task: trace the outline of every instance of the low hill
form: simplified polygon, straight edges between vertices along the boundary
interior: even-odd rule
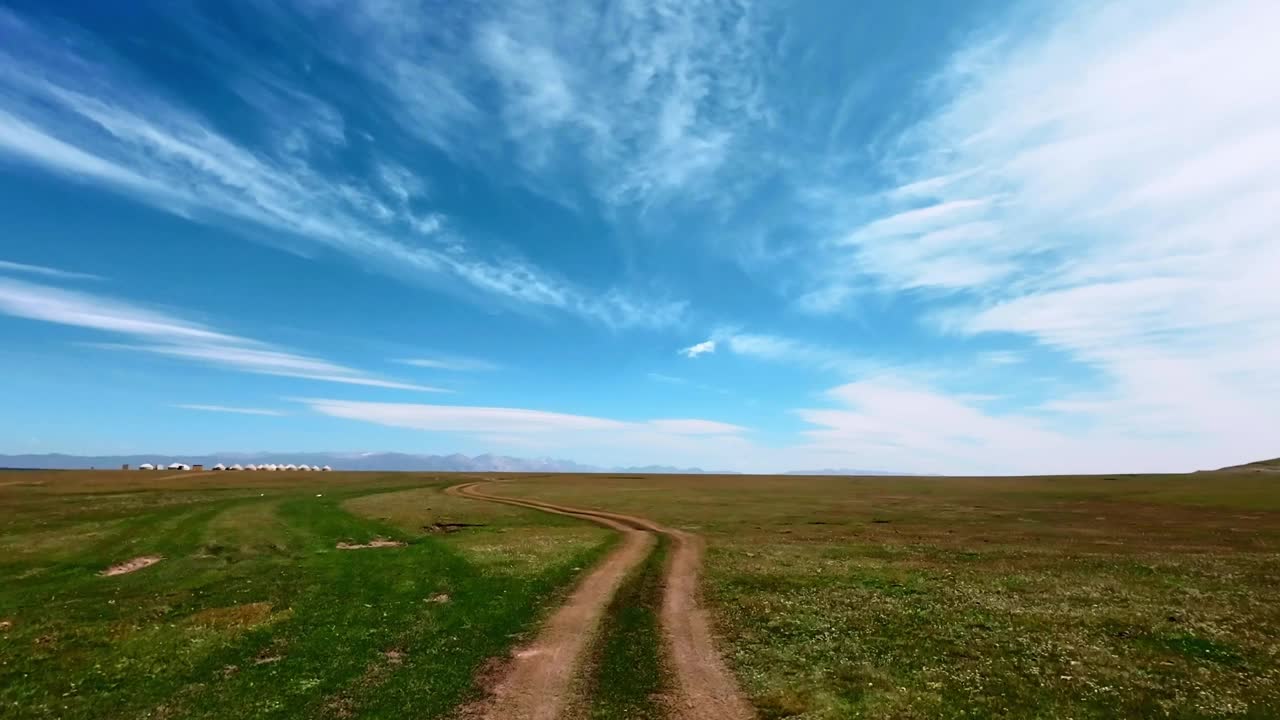
[[[1242,471],[1265,472],[1280,472],[1280,458],[1273,458],[1273,459],[1258,461],[1246,464],[1221,468],[1224,471]]]

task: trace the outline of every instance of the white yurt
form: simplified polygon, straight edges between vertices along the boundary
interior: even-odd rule
[[[298,469],[296,465],[292,464],[288,464],[284,466],[283,465],[283,469],[287,471],[295,471]]]
[[[140,470],[154,470],[155,466],[150,463],[142,463],[139,467]]]
[[[311,471],[312,467],[306,464],[301,464],[297,466],[297,470],[304,471]]]
[[[222,463],[217,463],[211,467],[211,471],[223,471],[228,468]]]
[[[332,471],[332,470],[331,466],[327,465],[324,466],[319,469],[324,472],[328,472]]]
[[[243,467],[244,470],[255,471],[259,469],[257,465],[253,464],[248,464]]]
[[[229,467],[228,470],[236,471],[240,471],[245,469],[243,466],[237,463]]]
[[[191,470],[191,466],[183,463],[179,463],[175,462],[168,465],[168,470],[174,470],[187,471]]]
[[[272,471],[276,471],[279,467],[275,464],[268,464],[264,465],[259,465],[260,470]]]

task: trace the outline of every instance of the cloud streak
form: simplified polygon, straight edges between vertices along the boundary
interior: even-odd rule
[[[52,172],[134,197],[165,211],[204,222],[245,226],[250,237],[262,237],[262,230],[283,233],[295,243],[312,244],[337,252],[404,280],[519,307],[543,308],[568,313],[613,327],[661,327],[680,320],[684,303],[633,297],[616,288],[598,292],[578,287],[516,256],[491,258],[476,250],[436,211],[424,214],[409,207],[421,189],[404,169],[383,163],[377,184],[369,185],[352,178],[335,177],[310,163],[312,143],[341,141],[341,116],[326,105],[325,122],[315,123],[315,114],[300,113],[293,128],[306,136],[283,141],[270,149],[256,150],[219,131],[215,126],[147,89],[120,60],[84,36],[74,45],[55,42],[46,32],[0,10],[0,29],[9,41],[0,51],[0,153]],[[271,107],[313,107],[320,101],[295,102]],[[427,239],[422,243],[401,240],[407,231]],[[260,107],[259,94],[250,94],[249,109]],[[279,125],[280,118],[257,119]],[[299,93],[283,89],[288,98]]]
[[[454,356],[439,356],[404,359],[398,360],[399,363],[415,367],[438,370],[460,372],[478,372],[496,371],[502,367],[497,364],[483,359]]]
[[[408,9],[360,4],[348,5],[332,23],[330,10],[302,9],[323,41],[315,49],[361,70],[390,97],[388,104],[405,128],[458,161],[491,173],[497,157],[514,156],[527,188],[573,204],[562,185],[542,181],[550,174],[564,173],[585,178],[592,198],[616,210],[717,195],[725,186],[712,183],[733,165],[745,169],[734,153],[770,115],[763,97],[765,47],[758,10],[751,3],[728,0],[640,3],[545,3],[521,0],[496,4],[474,3],[451,14],[447,22],[433,22]]]
[[[285,416],[284,412],[275,410],[255,408],[236,407],[217,405],[195,404],[179,404],[174,406],[181,409],[209,412],[261,416]]]
[[[69,271],[47,267],[0,260],[0,273],[17,273],[38,275],[55,279],[70,280],[100,280],[101,277],[93,274]]]
[[[32,320],[108,333],[127,338],[130,343],[99,343],[98,347],[143,352],[251,373],[289,377],[352,385],[429,392],[445,392],[441,389],[381,378],[335,363],[282,349],[265,343],[215,330],[205,325],[101,295],[62,289],[0,277],[0,314]]]
[[[305,398],[299,400],[319,414],[418,430],[495,435],[562,433],[625,433],[629,432],[656,433],[679,436],[734,435],[748,431],[744,427],[722,422],[698,419],[658,419],[642,422],[631,422],[598,417],[520,408],[391,403]]]
[[[1280,267],[1274,209],[1280,198],[1280,96],[1267,73],[1280,63],[1280,51],[1267,30],[1280,22],[1280,6],[1260,0],[1230,0],[1218,3],[1051,5],[1033,24],[994,28],[956,56],[930,86],[934,109],[890,146],[883,170],[900,178],[898,190],[862,199],[844,231],[835,233],[822,263],[833,270],[806,297],[808,310],[835,311],[863,294],[927,290],[950,304],[938,327],[957,335],[1010,334],[1041,344],[1102,375],[1106,385],[1081,392],[1106,412],[1076,414],[1077,425],[1111,428],[1132,437],[1152,433],[1180,433],[1198,448],[1200,466],[1274,454],[1274,439],[1254,429],[1280,425],[1280,407],[1262,400],[1280,394],[1280,303],[1275,302],[1274,268]],[[1123,466],[1164,465],[1139,455],[1152,449],[1136,441]]]
[[[716,340],[707,340],[682,349],[677,352],[682,355],[688,358],[693,359],[705,354],[711,354],[715,352],[717,345]]]

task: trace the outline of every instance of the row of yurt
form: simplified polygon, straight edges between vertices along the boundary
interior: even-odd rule
[[[282,464],[266,463],[258,465],[252,464],[243,465],[235,464],[229,466],[219,463],[211,468],[216,471],[316,471],[327,472],[332,471],[331,465],[315,466],[303,464],[296,465],[292,464]],[[147,469],[144,464],[143,469]]]
[[[229,466],[223,463],[217,463],[209,469],[213,471],[316,471],[327,472],[332,471],[332,467],[328,465],[323,466],[302,464],[282,464],[266,463],[258,465],[252,464],[242,465],[238,463]],[[158,470],[191,471],[193,466],[186,463],[175,462],[167,464],[160,462],[156,463],[142,463],[138,466],[138,470]]]

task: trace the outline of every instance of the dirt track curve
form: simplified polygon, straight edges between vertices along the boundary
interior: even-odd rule
[[[492,494],[479,488],[490,483],[481,481],[461,484],[447,489],[450,494],[581,518],[623,532],[625,542],[590,573],[545,624],[532,644],[516,653],[513,666],[475,716],[491,720],[557,720],[564,711],[572,683],[586,648],[610,600],[626,575],[644,559],[653,546],[653,534],[663,534],[672,540],[672,553],[666,570],[661,617],[666,651],[673,673],[672,720],[749,720],[756,715],[742,695],[714,645],[707,613],[698,602],[698,577],[703,549],[701,537],[666,527],[645,518]]]

